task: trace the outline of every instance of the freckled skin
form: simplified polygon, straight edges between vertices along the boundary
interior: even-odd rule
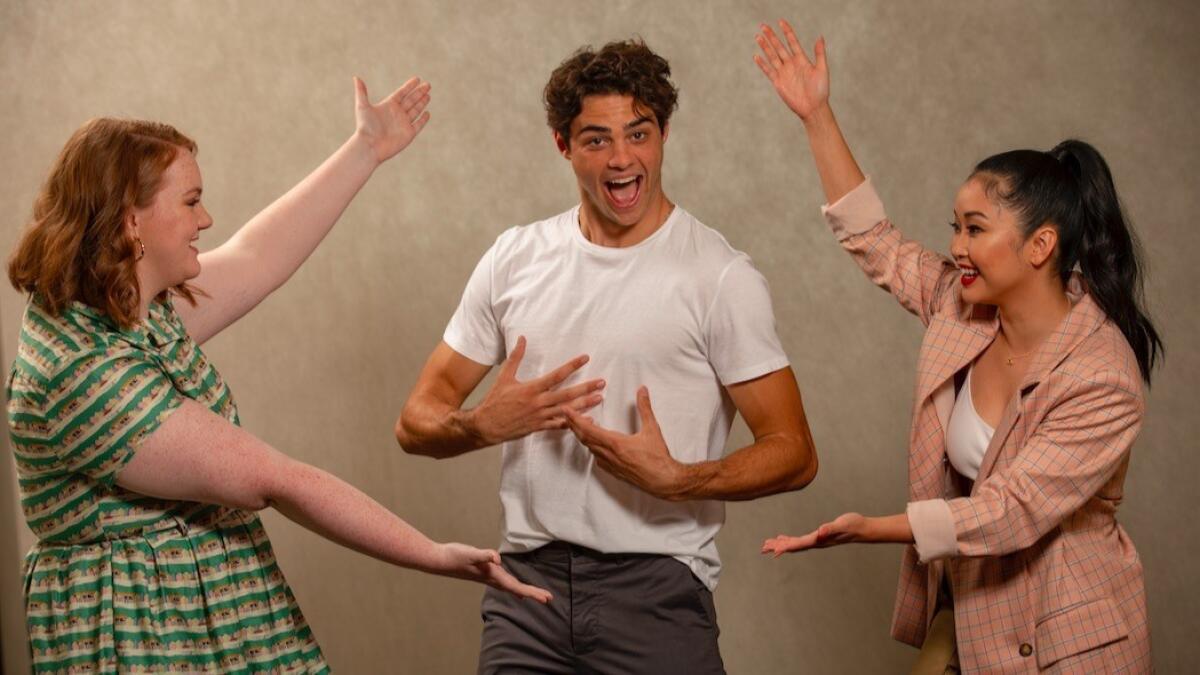
[[[163,174],[161,185],[151,204],[133,213],[133,233],[140,238],[145,248],[145,255],[139,266],[144,288],[172,287],[198,276],[201,270],[194,241],[202,230],[209,228],[214,221],[200,202],[201,177],[197,162],[191,152],[181,149],[172,163]]]

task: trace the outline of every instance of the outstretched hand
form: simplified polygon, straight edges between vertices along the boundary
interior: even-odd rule
[[[390,95],[374,105],[370,102],[365,84],[360,78],[354,77],[356,133],[366,140],[378,162],[382,163],[397,154],[410,144],[429,120],[431,114],[425,109],[430,100],[430,84],[417,77],[411,78]]]
[[[636,434],[626,435],[599,426],[591,418],[571,409],[564,409],[570,429],[580,442],[590,450],[601,468],[655,496],[662,498],[677,497],[682,486],[684,466],[672,457],[652,410],[648,389],[643,386],[637,391],[637,406],[641,427]]]
[[[534,432],[567,428],[567,422],[564,411],[580,412],[599,404],[602,398],[599,392],[606,385],[602,379],[594,379],[560,389],[559,386],[588,361],[588,355],[580,355],[542,376],[526,381],[518,381],[516,376],[526,351],[526,339],[521,335],[509,356],[499,370],[495,383],[478,406],[471,412],[474,430],[488,446],[523,437]]]
[[[910,521],[906,512],[886,516],[867,517],[857,513],[847,513],[805,535],[798,537],[779,535],[764,542],[761,550],[763,554],[773,553],[776,558],[784,553],[800,551],[816,548],[824,548],[850,543],[890,543],[911,544],[915,541]]]
[[[458,543],[440,544],[444,558],[444,567],[439,571],[448,576],[479,582],[510,593],[519,597],[532,599],[542,604],[548,604],[552,599],[551,593],[543,589],[520,582],[501,566],[499,553],[493,550],[481,549]]]
[[[773,554],[776,558],[786,553],[802,551],[815,548],[824,548],[867,540],[864,536],[868,519],[857,513],[847,513],[807,534],[800,536],[779,535],[764,542],[761,549],[762,554]]]
[[[779,25],[786,39],[786,45],[767,24],[761,24],[756,40],[763,53],[754,55],[755,62],[770,81],[780,97],[801,119],[806,121],[817,111],[828,104],[830,84],[824,37],[818,39],[814,46],[814,61],[809,60],[789,23],[781,18]]]

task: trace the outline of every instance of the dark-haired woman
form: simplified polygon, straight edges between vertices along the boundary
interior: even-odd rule
[[[36,672],[324,672],[325,660],[278,566],[256,511],[269,507],[334,542],[397,565],[482,582],[546,603],[548,593],[515,581],[500,565],[497,552],[432,541],[366,495],[322,470],[293,460],[240,428],[231,392],[198,346],[242,316],[290,277],[315,248],[377,166],[405,148],[427,122],[428,85],[415,78],[378,104],[370,104],[363,83],[356,81],[356,130],[349,140],[307,178],[252,219],[227,242],[201,255],[193,245],[212,221],[201,202],[202,186],[193,141],[164,123],[99,118],[84,125],[69,139],[38,196],[32,221],[9,261],[9,279],[30,296],[9,387],[8,415],[25,517],[38,540],[25,559],[25,602],[33,668]]]
[[[1078,673],[1145,672],[1152,669],[1142,567],[1128,536],[1115,520],[1131,449],[1143,419],[1143,390],[1162,345],[1139,303],[1140,279],[1134,244],[1103,158],[1088,144],[1068,140],[1048,152],[1020,150],[989,157],[977,166],[955,196],[950,257],[943,257],[901,236],[855,162],[829,107],[829,79],[823,40],[818,40],[810,63],[789,25],[780,21],[786,44],[765,24],[757,39],[763,53],[754,58],[784,101],[803,121],[829,205],[823,211],[839,240],[867,275],[925,323],[909,452],[909,503],[905,513],[878,518],[847,513],[801,537],[779,536],[764,542],[763,553],[781,553],[858,542],[906,543],[892,629],[894,638],[924,648],[917,665],[921,672],[1025,673],[1043,670]]]

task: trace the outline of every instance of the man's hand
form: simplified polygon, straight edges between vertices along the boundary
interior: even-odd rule
[[[582,412],[600,403],[603,399],[598,392],[606,385],[602,379],[594,379],[559,390],[558,386],[588,361],[588,355],[578,356],[547,374],[522,383],[515,378],[525,352],[526,342],[522,335],[499,371],[494,385],[480,404],[468,413],[469,426],[488,446],[523,437],[533,432],[567,428],[566,412]]]
[[[655,496],[666,499],[678,498],[686,478],[686,467],[671,456],[652,410],[648,389],[643,386],[637,391],[637,406],[642,428],[633,435],[621,434],[598,426],[592,419],[575,410],[564,408],[569,427],[582,444],[590,450],[600,466],[615,476],[630,483]]]

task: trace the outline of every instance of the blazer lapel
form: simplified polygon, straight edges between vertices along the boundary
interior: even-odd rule
[[[964,310],[964,316],[957,318],[935,317],[929,326],[922,347],[921,366],[917,382],[917,402],[920,406],[941,386],[949,380],[961,369],[976,358],[994,339],[998,326],[995,310],[991,307],[967,306]],[[942,420],[944,429],[946,420]]]
[[[1083,294],[1053,332],[1047,337],[1034,355],[1023,379],[1020,390],[1023,395],[1040,383],[1087,337],[1096,331],[1106,318],[1101,309],[1088,294]]]
[[[1018,392],[1009,402],[988,446],[972,490],[973,495],[984,477],[989,475],[1007,438],[1012,431],[1021,414],[1024,397],[1040,384],[1085,338],[1093,333],[1105,320],[1104,314],[1088,294],[1081,292],[1072,308],[1055,329],[1042,343],[1031,360]],[[1069,295],[1074,299],[1079,288],[1077,277],[1072,277],[1074,284],[1069,289]]]

